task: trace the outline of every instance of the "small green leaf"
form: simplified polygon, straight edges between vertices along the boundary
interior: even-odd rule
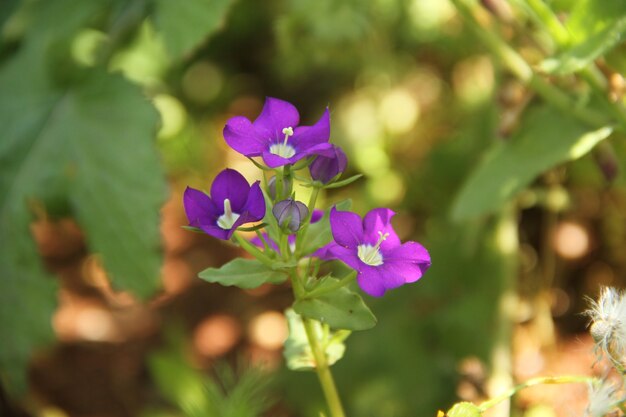
[[[276,284],[284,282],[287,278],[286,274],[272,269],[264,265],[257,260],[253,259],[237,258],[219,268],[208,268],[199,273],[199,277],[204,280],[213,283],[218,283],[225,286],[236,286],[245,289],[250,289],[258,287],[263,284],[268,283]]]
[[[329,184],[323,187],[327,189],[338,188],[345,186],[346,186],[363,177],[363,174],[358,174],[343,180]]]
[[[310,370],[315,368],[315,360],[310,347],[307,336],[301,316],[296,313],[292,309],[288,309],[285,313],[288,322],[289,332],[289,336],[285,342],[284,355],[287,363],[287,367],[292,370]],[[323,346],[329,366],[333,364],[342,358],[345,352],[345,346],[344,342],[351,333],[346,330],[341,330],[334,332],[326,331],[321,323],[314,321],[314,332],[318,338],[318,342]]]
[[[328,243],[332,240],[332,235],[329,220],[330,208],[319,221],[310,225],[307,234],[304,244],[303,254],[306,255],[311,253]],[[350,209],[352,202],[350,199],[339,201],[335,206],[338,210],[345,211]]]
[[[365,330],[374,327],[376,323],[376,319],[372,312],[365,304],[360,296],[350,290],[345,286],[331,292],[323,294],[317,297],[307,298],[301,298],[294,303],[293,307],[295,311],[305,317],[314,319],[327,324],[333,329]],[[327,282],[330,284],[336,283],[338,280],[334,278],[327,278]]]
[[[198,46],[222,26],[231,3],[231,0],[187,0],[183,1],[169,0],[154,0],[156,8],[155,13],[155,26],[163,38],[166,46],[174,59],[178,59],[189,53]]]
[[[480,417],[481,413],[479,407],[469,402],[459,402],[450,409],[447,414],[448,417]]]
[[[460,191],[452,208],[452,218],[459,220],[476,217],[494,212],[527,186],[540,174],[564,162],[580,158],[592,149],[596,144],[609,136],[613,130],[608,127],[589,132],[588,128],[572,117],[547,107],[543,107],[529,111],[522,128],[507,142],[496,142],[488,151],[483,161],[471,174]]]

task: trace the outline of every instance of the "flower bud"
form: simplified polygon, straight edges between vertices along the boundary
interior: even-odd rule
[[[293,233],[297,232],[308,215],[308,208],[304,203],[290,199],[277,202],[272,211],[280,227],[288,233]]]
[[[292,178],[288,177],[283,179],[283,184],[282,195],[277,198],[281,198],[279,199],[285,198],[291,195],[292,188],[293,184]],[[276,176],[274,176],[269,179],[268,184],[268,189],[269,195],[272,200],[277,200],[276,181]]]
[[[309,168],[311,177],[315,180],[326,184],[345,170],[347,163],[347,157],[340,147],[333,145],[334,154],[330,157],[319,155],[316,158],[311,164]]]

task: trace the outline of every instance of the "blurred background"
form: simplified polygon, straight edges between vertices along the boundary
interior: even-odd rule
[[[623,143],[544,170],[525,188],[488,215],[452,220],[450,213],[463,186],[491,146],[509,141],[519,130],[526,110],[539,104],[536,96],[501,67],[465,25],[453,5],[445,0],[267,0],[3,0],[0,4],[0,243],[0,335],[1,415],[56,417],[318,416],[323,402],[315,374],[285,370],[281,347],[288,331],[283,312],[291,303],[291,289],[284,284],[246,291],[201,282],[196,273],[241,255],[233,245],[181,229],[187,222],[181,200],[185,186],[208,190],[211,179],[226,166],[237,169],[251,181],[260,175],[250,162],[227,147],[221,133],[226,120],[236,114],[256,119],[267,95],[287,100],[298,107],[303,125],[314,124],[327,106],[331,112],[332,142],[341,146],[349,157],[348,175],[360,173],[365,177],[346,188],[323,194],[320,207],[351,197],[354,210],[362,214],[374,207],[389,206],[397,212],[394,224],[401,238],[420,241],[431,251],[433,266],[421,281],[367,302],[380,320],[374,329],[353,334],[347,341],[347,355],[333,367],[349,416],[430,416],[459,400],[480,401],[507,384],[543,374],[591,374],[594,357],[583,311],[602,285],[622,286],[626,264],[626,190],[618,164],[626,155]],[[475,3],[476,20],[505,39],[532,64],[546,56],[545,40],[527,16],[503,0]],[[584,406],[585,387],[529,390],[516,400],[517,415],[541,417],[578,415]],[[607,63],[602,69],[620,95],[621,71]],[[549,1],[565,18],[572,2]],[[300,188],[297,199],[307,201],[307,189]],[[581,86],[570,79],[572,92]]]

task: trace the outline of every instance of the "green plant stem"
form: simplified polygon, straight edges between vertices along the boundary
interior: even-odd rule
[[[302,249],[302,243],[307,232],[309,227],[313,212],[319,194],[320,188],[316,187],[313,187],[307,207],[308,207],[309,211],[303,226],[301,230],[298,234],[296,240],[296,256],[300,256]]]
[[[546,101],[558,109],[577,118],[587,124],[596,127],[603,127],[609,125],[609,120],[601,113],[588,108],[581,107],[565,93],[534,73],[529,64],[511,47],[494,33],[482,27],[475,19],[469,6],[462,0],[451,0],[461,16],[478,37],[482,40],[494,55],[519,79],[531,88]]]
[[[558,376],[554,377],[541,377],[529,379],[523,383],[518,385],[495,397],[480,404],[479,407],[481,413],[503,401],[508,399],[523,389],[533,386],[547,384],[556,384],[579,383],[588,383],[592,382],[597,378],[586,376]]]
[[[314,323],[311,319],[303,318],[303,322],[307,336],[308,341],[316,363],[316,370],[330,413],[330,417],[345,417],[341,402],[324,350],[320,345],[314,327]]]
[[[265,266],[272,267],[274,263],[274,261],[255,246],[245,239],[238,234],[234,234],[233,236],[239,245],[245,250],[252,255],[258,260],[264,264]]]

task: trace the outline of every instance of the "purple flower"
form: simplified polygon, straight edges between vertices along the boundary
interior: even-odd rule
[[[345,170],[347,163],[347,157],[340,147],[333,145],[333,154],[330,156],[320,155],[313,161],[309,167],[311,177],[315,180],[326,184]]]
[[[330,132],[330,118],[328,108],[318,122],[312,126],[299,126],[299,114],[297,110],[291,103],[274,98],[268,97],[260,114],[254,122],[250,122],[247,118],[240,116],[233,117],[227,121],[223,134],[228,145],[236,151],[246,156],[251,157],[261,156],[268,167],[273,168],[294,163],[311,155],[325,155],[332,157],[332,145],[328,143]]]
[[[318,256],[328,259],[338,259],[357,271],[357,281],[362,290],[370,295],[378,297],[383,295],[387,290],[395,288],[404,284],[417,281],[430,266],[431,262],[429,254],[423,246],[416,242],[401,243],[391,224],[391,219],[395,213],[389,209],[381,208],[375,209],[366,214],[363,220],[355,213],[344,211],[339,211],[333,208],[330,213],[330,221],[332,234],[335,241],[318,251]]]
[[[258,221],[264,217],[266,209],[264,200],[258,181],[250,186],[245,178],[237,171],[230,169],[225,169],[216,176],[211,187],[210,197],[201,191],[188,187],[184,193],[184,206],[190,225],[201,229],[206,233],[220,239],[228,240],[238,227],[246,223]]]

